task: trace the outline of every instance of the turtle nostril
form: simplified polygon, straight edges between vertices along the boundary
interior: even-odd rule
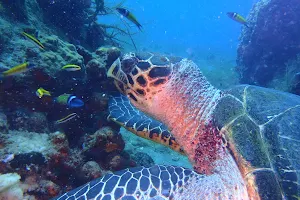
[[[144,96],[145,94],[144,90],[140,89],[138,89],[135,91],[139,94]]]
[[[134,85],[134,81],[132,80],[131,76],[127,74],[127,78],[130,84],[133,85]]]
[[[128,93],[129,97],[135,101],[137,102],[137,100],[135,96],[131,93]]]

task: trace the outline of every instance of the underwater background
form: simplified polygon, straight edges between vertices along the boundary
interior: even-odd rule
[[[156,164],[169,164],[191,168],[191,164],[185,156],[167,147],[139,137],[124,128],[124,124],[112,117],[110,96],[119,93],[113,82],[105,74],[114,61],[123,54],[132,51],[149,51],[171,56],[183,57],[193,60],[212,84],[221,89],[226,89],[239,84],[249,84],[271,88],[300,95],[300,4],[299,0],[247,0],[243,1],[231,0],[150,1],[146,0],[133,1],[97,0],[0,0],[0,199],[49,199],[111,172],[137,166],[150,166]],[[116,8],[126,8],[133,17],[129,17]],[[236,13],[241,19],[230,17],[228,12]]]
[[[211,1],[207,0],[201,1],[178,1],[174,2],[168,1],[151,1],[141,0],[139,1],[126,1],[123,6],[130,8],[143,24],[143,32],[136,35],[135,40],[140,49],[150,49],[156,51],[166,52],[180,56],[188,57],[192,53],[203,58],[211,54],[221,54],[229,59],[235,59],[238,40],[241,30],[240,24],[234,23],[227,17],[226,13],[230,11],[237,12],[246,17],[251,8],[256,1],[248,0],[241,2],[237,0],[230,1],[220,0]],[[106,20],[99,17],[100,22]],[[111,21],[116,20],[110,18]]]

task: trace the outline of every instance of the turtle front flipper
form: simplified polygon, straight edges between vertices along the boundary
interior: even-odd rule
[[[100,178],[94,180],[84,185],[66,193],[61,196],[56,198],[55,200],[74,200],[105,199],[126,199],[130,200],[160,198],[161,199],[174,199],[174,195],[180,191],[184,186],[186,184],[193,179],[199,176],[194,171],[182,167],[168,166],[156,165],[150,168],[142,167],[137,167],[119,171],[113,174],[108,174]]]
[[[184,154],[183,148],[178,144],[174,137],[169,131],[165,125],[158,121],[148,116],[142,112],[138,110],[132,105],[127,97],[123,95],[116,96],[112,96],[109,101],[109,114],[108,118],[117,123],[136,135],[164,145],[169,147],[174,150],[182,154]]]
[[[217,176],[209,176],[198,174],[193,170],[181,167],[172,166],[155,165],[151,167],[139,167],[122,170],[112,174],[107,174],[84,185],[66,193],[54,199],[55,200],[113,200],[176,200],[222,199],[239,199],[249,200],[240,194],[234,198],[228,189],[225,187],[229,186]]]

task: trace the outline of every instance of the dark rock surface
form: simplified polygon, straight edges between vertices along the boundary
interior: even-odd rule
[[[29,167],[31,165],[44,165],[46,164],[46,160],[44,156],[40,153],[36,152],[32,152],[30,153],[26,153],[15,155],[13,160],[10,162],[10,166],[14,168],[19,168],[28,166]]]
[[[241,83],[256,84],[262,86],[267,86],[270,81],[278,74],[284,75],[286,70],[285,64],[288,60],[297,58],[295,57],[300,51],[300,39],[299,35],[300,29],[300,2],[297,0],[288,0],[290,1],[282,0],[263,0],[255,4],[250,13],[247,20],[250,28],[244,27],[242,32],[240,44],[238,48],[237,69],[239,73]]]
[[[151,167],[152,166],[155,164],[153,159],[148,154],[141,152],[137,152],[135,153],[131,152],[130,155],[131,155],[131,159],[132,159],[136,162],[137,166]]]

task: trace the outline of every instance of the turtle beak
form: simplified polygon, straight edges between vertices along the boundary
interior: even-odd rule
[[[114,61],[114,62],[108,70],[107,73],[107,77],[113,78],[113,79],[118,81],[126,85],[127,85],[128,81],[126,74],[124,73],[121,67],[120,57],[119,59],[118,57],[118,59]]]
[[[128,85],[128,80],[127,76],[124,72],[121,67],[121,63],[119,57],[118,59],[114,61],[114,62],[108,70],[107,73],[107,77],[115,79],[114,80],[114,82],[116,86],[121,93],[125,94],[125,91]]]

